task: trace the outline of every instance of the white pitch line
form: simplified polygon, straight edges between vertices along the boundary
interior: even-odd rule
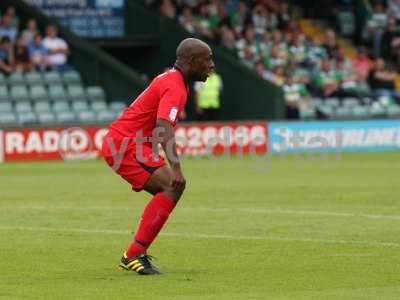
[[[292,215],[323,216],[332,217],[359,218],[376,219],[400,220],[400,215],[391,215],[371,214],[357,213],[335,212],[328,211],[306,210],[291,210],[278,208],[274,209],[254,208],[218,208],[196,207],[179,207],[179,210],[198,211],[205,211],[213,213],[225,212],[238,213],[279,215],[283,214]],[[27,206],[24,205],[20,206],[0,206],[0,210],[5,209],[39,210],[54,209],[80,211],[100,210],[105,211],[130,211],[133,209],[129,207],[115,206],[57,206],[37,205]]]
[[[163,236],[170,237],[176,237],[194,239],[216,239],[239,240],[280,241],[291,242],[319,243],[324,244],[349,244],[374,246],[395,247],[400,248],[400,243],[380,241],[371,240],[373,241],[361,240],[342,240],[326,239],[304,238],[297,238],[277,236],[254,236],[232,235],[211,234],[191,233],[179,233],[168,232],[160,234]],[[5,231],[25,231],[48,232],[78,233],[89,234],[99,234],[122,235],[128,235],[133,234],[127,230],[96,229],[74,228],[62,229],[64,228],[36,227],[14,226],[0,226],[0,230]]]

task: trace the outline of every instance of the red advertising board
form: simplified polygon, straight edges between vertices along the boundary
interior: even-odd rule
[[[53,160],[65,160],[92,159],[100,156],[102,141],[108,129],[102,127],[71,127],[69,128],[31,128],[0,131],[0,161]],[[267,131],[265,122],[241,122],[233,123],[218,122],[214,123],[193,123],[181,124],[176,127],[176,135],[178,150],[181,154],[196,155],[212,154],[217,155],[221,154],[252,153],[261,154],[267,152]]]

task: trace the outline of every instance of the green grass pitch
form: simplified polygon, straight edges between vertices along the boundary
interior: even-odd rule
[[[400,153],[377,154],[346,154],[338,160],[333,154],[324,160],[312,160],[304,156],[275,157],[272,161],[233,158],[216,160],[198,159],[186,159],[183,164],[188,183],[187,190],[164,230],[149,252],[157,258],[156,263],[165,274],[157,277],[140,277],[133,273],[119,271],[116,267],[149,196],[144,193],[133,193],[126,184],[100,161],[84,162],[20,163],[0,165],[0,299],[105,299],[198,300],[302,299],[334,300],[381,299],[400,299]]]

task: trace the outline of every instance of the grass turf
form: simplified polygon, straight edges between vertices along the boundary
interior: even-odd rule
[[[145,193],[133,193],[126,184],[101,162],[39,163],[0,164],[0,299],[172,299],[176,300],[209,299],[223,300],[228,299],[352,299],[400,299],[400,188],[399,184],[400,153],[380,154],[349,154],[337,159],[331,154],[326,160],[312,161],[304,156],[283,158],[277,157],[272,160],[230,159],[219,160],[187,159],[183,164],[188,183],[187,190],[165,229],[149,252],[157,257],[157,263],[166,275],[154,277],[140,277],[133,273],[118,271],[116,267],[122,252],[129,240],[148,197]]]

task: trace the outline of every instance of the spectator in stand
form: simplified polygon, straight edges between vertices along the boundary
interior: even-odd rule
[[[354,70],[358,76],[360,81],[361,80],[363,81],[367,80],[372,67],[372,62],[368,55],[367,50],[365,47],[360,47],[358,50],[356,57],[354,58],[352,62],[352,66]]]
[[[15,71],[20,72],[28,72],[32,71],[33,67],[33,65],[30,59],[29,52],[24,39],[22,36],[18,36],[14,47]]]
[[[320,70],[316,72],[316,75],[314,79],[315,85],[317,87],[319,96],[324,97],[333,97],[340,96],[339,87],[340,87],[340,83],[338,74],[332,69],[332,63],[330,59],[325,59],[321,61],[321,66]]]
[[[231,18],[230,23],[234,30],[236,35],[240,35],[241,33],[244,29],[246,25],[250,23],[250,18],[249,14],[248,7],[245,2],[241,1],[240,1],[238,6],[238,10],[236,12],[232,14],[230,20]]]
[[[10,17],[11,19],[11,25],[16,28],[20,27],[19,26],[19,18],[16,14],[16,11],[14,6],[10,6],[6,8],[4,15],[6,15]]]
[[[369,38],[372,40],[373,52],[372,52],[374,57],[378,57],[381,55],[380,46],[382,41],[382,37],[388,21],[388,17],[384,6],[382,2],[376,2],[371,17],[367,23],[367,29]]]
[[[0,43],[0,72],[1,72],[8,75],[12,73],[14,68],[14,59],[13,55],[12,46],[9,36],[5,36],[1,38]]]
[[[12,18],[10,15],[6,15],[6,14],[1,17],[0,28],[0,37],[4,37],[5,36],[9,38],[12,44],[14,44],[15,43],[18,31],[16,27],[12,25]]]
[[[249,26],[245,29],[243,38],[239,39],[236,43],[236,48],[238,52],[239,57],[243,58],[243,57],[247,56],[245,54],[245,50],[249,51],[245,49],[250,49],[254,58],[257,54],[256,41],[256,34],[254,29],[253,26]]]
[[[336,35],[335,31],[331,30],[327,30],[325,34],[325,40],[323,46],[325,49],[328,55],[328,56],[332,58],[338,47]]]
[[[46,36],[43,40],[43,46],[47,49],[48,53],[48,57],[49,67],[56,70],[60,71],[64,71],[70,68],[67,63],[68,56],[70,53],[68,45],[64,39],[58,37],[58,31],[56,25],[49,25],[46,29]]]
[[[175,18],[176,13],[175,8],[171,1],[169,0],[162,0],[160,7],[160,13],[164,16],[172,19]]]
[[[192,10],[190,7],[187,7],[183,8],[182,14],[178,19],[180,23],[188,32],[192,34],[196,32],[196,24],[193,15]]]
[[[388,12],[389,16],[395,18],[399,23],[400,21],[400,0],[388,0]]]
[[[287,78],[283,88],[286,105],[286,119],[298,119],[301,117],[299,112],[301,108],[307,106],[310,101],[310,97],[308,92],[306,88],[303,84],[294,82],[293,78],[290,74]]]
[[[280,30],[284,30],[287,29],[291,20],[290,12],[289,11],[289,7],[287,3],[283,2],[280,5],[278,16],[278,27]]]
[[[221,38],[221,42],[223,46],[230,50],[235,50],[236,46],[236,41],[234,33],[227,25],[223,25],[220,30]]]
[[[48,57],[48,51],[44,46],[42,42],[42,37],[39,32],[34,36],[34,40],[30,43],[28,47],[30,60],[31,60],[34,67],[37,71],[43,71],[47,69],[49,64]]]
[[[374,62],[374,67],[370,73],[369,79],[369,83],[374,92],[374,94],[377,98],[384,97],[399,98],[399,92],[395,91],[395,85],[396,73],[386,68],[385,61],[383,58],[377,58]]]
[[[391,59],[396,62],[399,68],[400,68],[400,32],[397,27],[397,23],[395,18],[390,18],[388,22],[388,25],[386,30],[383,35],[381,47],[381,52],[383,57],[387,59]]]
[[[266,75],[266,79],[275,84],[279,86],[283,86],[285,82],[285,71],[284,67],[280,65],[275,65],[277,66],[273,67],[271,72],[267,72]]]
[[[28,45],[33,41],[35,36],[38,32],[37,25],[37,23],[35,19],[29,19],[27,22],[26,27],[22,32],[22,36],[26,44],[27,45]]]

